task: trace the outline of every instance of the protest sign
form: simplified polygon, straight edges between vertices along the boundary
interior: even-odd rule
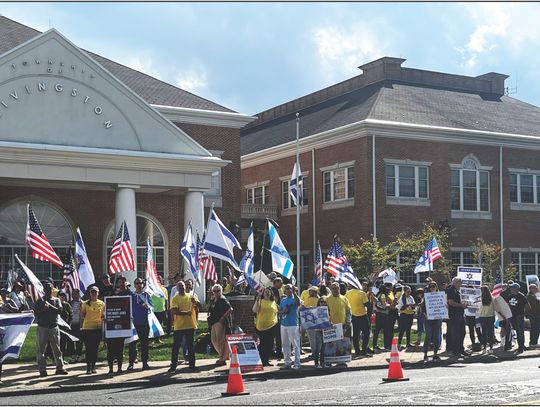
[[[461,287],[460,289],[461,303],[468,305],[468,308],[480,309],[482,304],[481,299],[481,288],[475,288]]]
[[[425,293],[424,299],[426,307],[427,316],[428,320],[444,319],[448,319],[450,317],[448,315],[447,300],[445,292],[441,291],[435,292],[429,292]]]
[[[321,307],[306,308],[300,310],[301,325],[305,330],[320,329],[325,329],[333,327],[329,319],[328,306],[319,306]]]
[[[462,281],[462,285],[465,286],[481,287],[482,283],[482,268],[478,267],[461,267],[461,266],[457,268],[457,275]]]
[[[351,338],[343,338],[325,344],[324,359],[325,363],[346,363],[352,361],[351,350]]]
[[[343,329],[343,324],[334,324],[336,325],[332,325],[330,328],[322,330],[323,336],[323,342],[326,343],[333,341],[339,340],[344,338]]]
[[[237,347],[238,358],[242,373],[253,371],[262,371],[263,367],[257,347],[255,335],[243,333],[243,334],[226,335],[226,336],[230,352],[232,353],[232,345]]]
[[[131,323],[131,296],[117,296],[115,297],[105,297],[105,338],[127,338],[132,336]]]

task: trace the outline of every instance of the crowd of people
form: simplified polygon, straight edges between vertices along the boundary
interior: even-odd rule
[[[252,310],[255,317],[255,330],[259,340],[258,349],[263,366],[272,366],[272,360],[284,360],[284,369],[299,369],[301,365],[302,341],[307,337],[314,366],[319,369],[331,366],[325,360],[325,345],[321,329],[302,330],[299,316],[302,309],[327,305],[330,323],[343,325],[344,336],[351,338],[354,354],[350,358],[368,358],[379,352],[389,352],[393,338],[397,335],[400,350],[414,348],[423,352],[425,362],[431,350],[433,360],[438,360],[443,345],[452,358],[471,356],[464,346],[467,327],[473,350],[489,352],[499,343],[505,351],[512,350],[514,332],[517,340],[517,354],[525,352],[525,316],[530,322],[530,346],[537,346],[540,330],[540,303],[537,285],[531,284],[527,295],[522,294],[520,284],[510,281],[502,286],[500,295],[493,297],[491,287],[481,286],[481,307],[473,308],[463,302],[460,290],[462,283],[456,276],[451,282],[439,284],[428,277],[424,287],[414,289],[399,281],[395,283],[361,280],[362,290],[330,278],[323,285],[309,286],[299,294],[293,285],[284,283],[280,277],[274,275],[272,285],[256,295]],[[37,325],[37,364],[40,376],[47,376],[46,361],[48,356],[55,360],[56,374],[66,375],[64,356],[71,356],[70,363],[86,362],[86,374],[95,374],[101,340],[106,342],[109,376],[123,372],[123,355],[126,344],[125,338],[104,338],[105,297],[128,295],[131,299],[132,320],[139,340],[128,343],[128,371],[134,369],[139,350],[143,370],[149,369],[149,344],[153,339],[149,338],[148,313],[153,311],[168,335],[173,337],[169,373],[177,372],[180,349],[190,371],[197,371],[194,344],[202,304],[193,289],[193,282],[172,274],[162,296],[150,295],[145,289],[145,281],[139,277],[134,280],[134,291],[123,276],[116,276],[114,285],[106,273],[100,281],[90,287],[82,299],[79,290],[74,290],[69,299],[65,292],[56,288],[52,279],[43,282],[44,295],[33,304],[23,281],[16,281],[11,291],[1,289],[0,313],[34,312]],[[238,286],[225,277],[220,283],[211,285],[207,301],[207,318],[211,344],[218,354],[216,366],[225,365],[229,357],[226,335],[230,328],[233,309],[227,297],[234,292],[248,292],[249,288]],[[448,319],[428,319],[424,295],[441,290],[446,291]],[[70,327],[69,334],[81,340],[75,341],[60,332],[63,322]],[[496,315],[501,334],[499,339],[495,337]],[[412,329],[416,319],[416,340],[413,342]],[[443,336],[443,323],[447,327]]]

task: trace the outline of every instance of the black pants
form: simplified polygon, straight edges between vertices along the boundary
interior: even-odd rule
[[[86,352],[86,361],[87,367],[94,367],[97,361],[98,354],[98,350],[102,335],[102,329],[94,329],[90,330],[82,330],[85,344]]]
[[[117,361],[117,365],[119,370],[121,370],[123,361],[123,354],[124,342],[125,338],[110,338],[106,340],[107,346],[107,358],[109,367],[112,371],[115,359]]]
[[[425,338],[423,350],[424,352],[424,356],[427,356],[428,351],[431,343],[433,345],[433,349],[434,355],[437,355],[439,347],[440,328],[442,330],[442,324],[441,320],[428,320],[426,315],[424,323],[426,335]]]
[[[149,337],[149,325],[134,325],[138,336],[140,340],[129,343],[129,364],[132,365],[137,357],[137,343],[140,342],[141,350],[141,359],[144,366],[148,363],[148,358],[149,352],[148,347]]]
[[[398,324],[399,328],[398,345],[401,345],[404,333],[405,333],[406,337],[406,344],[410,346],[411,336],[411,330],[413,322],[414,314],[404,314],[402,313],[399,317],[399,322]]]
[[[278,318],[278,322],[274,328],[275,329],[274,333],[275,337],[275,343],[276,355],[279,357],[283,357],[282,347],[281,334],[281,324]]]
[[[510,319],[511,328],[507,329],[506,340],[507,344],[511,344],[511,329],[515,329],[517,336],[518,350],[523,350],[525,346],[524,343],[524,315],[514,315]]]
[[[451,333],[451,351],[456,354],[461,354],[464,350],[465,326],[465,319],[463,315],[458,315],[454,316],[450,316],[449,321],[449,329]]]
[[[480,341],[484,347],[488,345],[492,348],[495,341],[494,326],[495,320],[495,316],[491,317],[480,317],[480,319],[482,334]]]
[[[181,345],[184,338],[185,338],[185,343],[188,349],[189,367],[195,367],[195,356],[193,347],[194,335],[195,330],[192,327],[191,329],[175,330],[173,334],[173,343],[171,357],[171,366],[177,367],[178,361],[178,357],[179,349]]]
[[[388,333],[387,329],[388,321],[388,314],[379,312],[376,312],[376,321],[375,328],[373,336],[373,346],[374,348],[378,346],[378,336],[380,331],[382,330],[384,334],[385,338],[384,342],[386,346],[386,337]]]
[[[76,337],[80,339],[79,341],[74,341],[68,340],[67,345],[67,351],[69,355],[77,357],[82,355],[83,340],[80,327],[81,328],[80,324],[72,323],[71,328],[71,334]]]
[[[362,351],[364,352],[368,349],[370,333],[370,321],[367,315],[361,316],[352,316],[353,337],[352,337],[354,349],[356,354],[360,353],[359,340],[361,333],[362,337]]]
[[[255,330],[259,337],[260,343],[258,348],[261,360],[263,364],[268,364],[272,351],[274,345],[275,333],[275,326],[269,329],[261,331]]]
[[[474,316],[465,316],[466,322],[469,332],[469,336],[472,344],[476,343],[475,332],[478,337],[479,342],[481,338],[481,331],[480,329],[476,327],[476,317]]]

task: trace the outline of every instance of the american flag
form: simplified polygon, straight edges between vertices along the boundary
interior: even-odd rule
[[[207,254],[204,249],[204,244],[205,236],[203,233],[203,239],[201,243],[200,239],[198,234],[197,239],[198,255],[197,259],[199,272],[204,276],[202,277],[208,280],[213,284],[217,282],[217,274],[215,265],[213,261],[212,257]]]
[[[320,283],[322,279],[323,264],[322,263],[322,254],[321,250],[320,243],[321,242],[317,241],[317,247],[315,261],[315,265],[314,276],[316,280]]]
[[[69,248],[68,253],[66,257],[66,261],[64,263],[64,271],[62,288],[66,293],[69,302],[72,298],[72,294],[74,289],[79,289],[79,275],[76,264],[73,254],[72,248]]]
[[[334,242],[328,254],[324,267],[326,271],[336,277],[338,281],[343,281],[361,290],[361,284],[355,275],[336,237],[334,238]]]
[[[425,250],[416,264],[414,271],[415,274],[422,272],[429,272],[433,271],[433,265],[434,261],[442,257],[435,237],[433,237],[427,245]]]
[[[44,290],[43,286],[39,280],[29,268],[20,259],[16,253],[15,256],[24,272],[25,273],[19,273],[20,277],[22,277],[26,285],[26,289],[29,293],[34,303],[44,295]]]
[[[126,271],[135,270],[132,248],[126,223],[124,220],[115,239],[111,252],[111,255],[109,263],[109,274]]]
[[[495,284],[493,288],[491,293],[493,297],[501,296],[500,295],[502,291],[503,279],[502,267],[500,266],[497,271],[495,279]]]
[[[150,239],[147,239],[146,258],[146,285],[145,289],[148,293],[157,297],[165,297],[159,277],[158,277],[153,256],[153,249],[150,243]]]
[[[63,270],[63,264],[59,257],[53,249],[45,235],[41,229],[39,224],[29,203],[27,206],[28,213],[28,217],[26,238],[26,242],[32,250],[32,256],[37,259],[43,261],[47,261],[53,263]]]

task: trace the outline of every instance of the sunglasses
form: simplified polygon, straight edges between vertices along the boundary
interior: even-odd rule
[[[144,283],[140,281],[138,282],[133,283],[136,285],[141,285]]]

